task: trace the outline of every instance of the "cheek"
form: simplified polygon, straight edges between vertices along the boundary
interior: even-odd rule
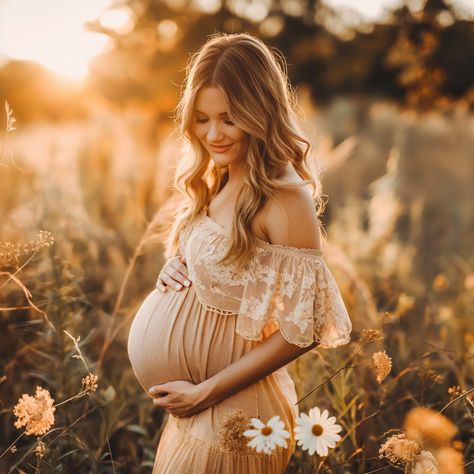
[[[249,139],[249,135],[244,132],[240,130],[233,132],[233,141],[239,143],[240,147],[245,147],[248,145]]]
[[[240,137],[240,145],[241,149],[245,150],[248,148],[250,140],[248,135],[246,134],[244,134],[244,135]]]
[[[192,132],[199,138],[202,139],[203,135],[205,134],[203,131],[203,127],[198,125],[194,125],[192,128]]]

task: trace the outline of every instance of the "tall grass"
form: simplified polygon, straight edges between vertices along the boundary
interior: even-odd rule
[[[3,259],[0,271],[0,390],[1,412],[0,471],[87,472],[150,472],[166,413],[154,406],[138,385],[128,361],[126,347],[129,324],[140,302],[153,286],[163,261],[160,245],[148,239],[155,212],[166,199],[175,157],[173,137],[165,142],[169,129],[156,130],[159,147],[136,134],[136,117],[126,115],[94,117],[90,122],[61,125],[38,124],[10,130],[6,126],[0,172],[1,240],[10,251],[17,249],[17,259]],[[325,168],[324,185],[329,201],[326,219],[329,241],[326,258],[340,285],[354,324],[353,342],[344,348],[305,354],[288,366],[296,383],[302,412],[316,405],[329,410],[343,427],[342,440],[326,459],[297,449],[287,471],[293,473],[315,472],[347,473],[389,472],[402,469],[379,455],[379,448],[389,435],[406,428],[405,418],[413,407],[428,407],[450,419],[458,431],[448,445],[435,448],[441,468],[447,448],[461,454],[466,473],[474,467],[474,407],[471,389],[474,385],[474,258],[472,244],[474,192],[470,182],[474,166],[471,159],[473,116],[459,105],[447,111],[421,115],[389,104],[341,102],[307,116],[321,134],[315,138]],[[33,394],[37,385],[49,390],[56,405],[54,426],[37,440],[15,428],[13,408],[23,394]],[[392,362],[390,374],[379,383],[374,372],[373,354],[385,350]],[[353,358],[366,328],[380,328],[385,340],[365,344]],[[47,245],[33,245],[40,230],[52,233]],[[97,387],[86,391],[84,380],[89,373],[98,376]],[[340,123],[341,110],[349,120]]]

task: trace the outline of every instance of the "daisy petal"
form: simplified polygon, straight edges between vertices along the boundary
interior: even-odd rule
[[[309,455],[313,455],[317,448],[317,444],[315,439],[309,446],[308,453]]]
[[[316,443],[317,441],[316,449],[317,453],[321,456],[325,456],[328,454],[328,450],[324,442],[319,438],[317,438]]]
[[[286,440],[282,439],[284,438],[277,438],[275,439],[275,443],[280,446],[284,448],[288,448],[286,447],[288,446]]]
[[[315,408],[310,409],[309,413],[309,417],[312,423],[314,424],[319,423],[319,421],[321,416],[320,409],[317,407],[313,407]]]
[[[278,436],[282,437],[286,437],[286,438],[290,436],[290,433],[288,431],[283,429],[278,429],[280,430],[275,430],[275,434]]]
[[[339,435],[330,433],[325,433],[324,436],[324,438],[335,442],[339,441],[342,438]]]
[[[328,448],[334,448],[336,445],[336,441],[332,439],[330,439],[326,437],[324,437],[324,442]]]
[[[260,419],[256,418],[251,418],[251,421],[254,426],[259,429],[263,428],[265,425]]]
[[[335,424],[326,427],[326,431],[334,433],[337,433],[341,431],[342,430],[342,426],[338,425],[339,424]]]
[[[277,424],[280,419],[279,415],[275,415],[267,422],[267,426],[273,427]]]
[[[300,416],[297,421],[300,420],[305,423],[308,424],[312,424],[312,421],[310,417],[305,413],[301,413]]]

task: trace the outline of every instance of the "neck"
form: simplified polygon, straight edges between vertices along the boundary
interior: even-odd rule
[[[243,183],[246,176],[248,172],[245,161],[242,160],[236,163],[232,163],[227,166],[228,170],[228,176],[227,185],[239,187]]]

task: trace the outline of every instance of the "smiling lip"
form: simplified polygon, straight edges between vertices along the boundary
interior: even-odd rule
[[[221,152],[225,151],[232,146],[232,144],[228,144],[230,145],[222,146],[209,145],[211,149],[215,150],[213,151]]]

